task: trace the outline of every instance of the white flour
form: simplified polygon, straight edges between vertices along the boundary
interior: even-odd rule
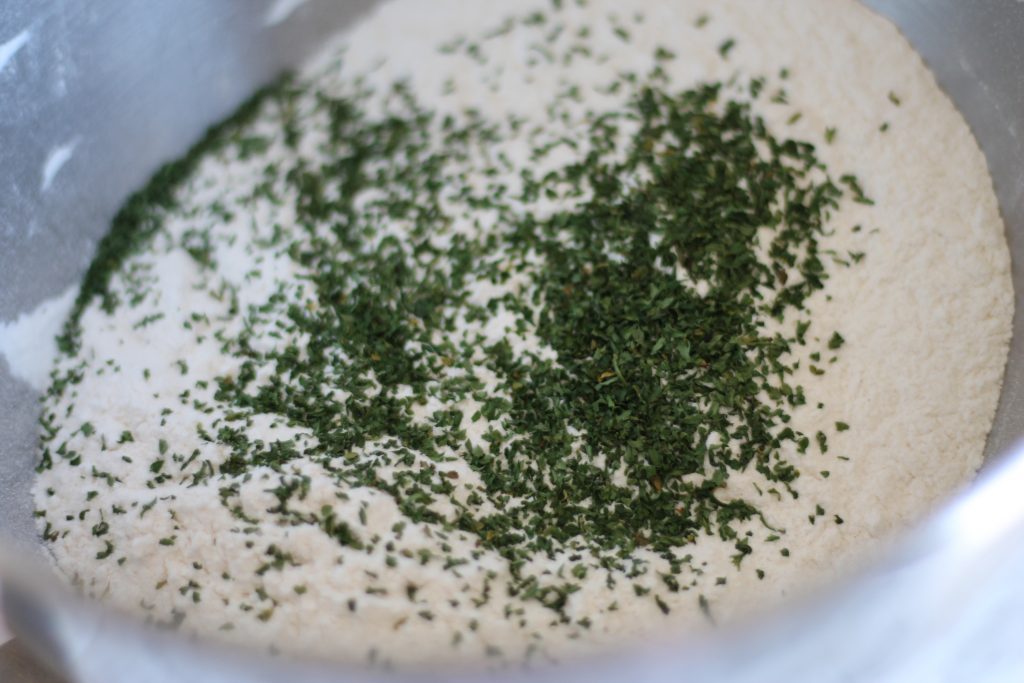
[[[56,338],[73,305],[78,289],[77,284],[57,296],[42,303],[31,312],[22,315],[9,323],[0,322],[0,354],[6,358],[12,374],[42,393],[47,388],[51,369],[57,354]]]
[[[436,47],[462,35],[471,40],[501,25],[503,16],[527,17],[530,8],[519,0],[397,0],[385,4],[344,39],[345,70],[336,68],[337,47],[310,67],[327,89],[346,93],[349,74],[370,73],[366,82],[380,88],[406,78],[420,102],[444,112],[475,106],[485,118],[503,120],[511,113],[547,126],[546,108],[567,83],[579,84],[586,105],[614,100],[593,90],[622,71],[648,72],[656,49],[666,45],[680,55],[664,67],[679,90],[705,81],[764,75],[785,87],[789,103],[755,105],[773,130],[818,144],[818,155],[831,171],[856,173],[875,206],[843,202],[824,248],[867,255],[856,267],[834,269],[825,289],[813,297],[810,337],[820,344],[835,329],[846,339],[840,360],[816,377],[805,363],[793,381],[806,387],[811,402],[794,413],[794,426],[804,433],[829,432],[830,452],[799,455],[798,501],[757,495],[754,476],[730,479],[729,492],[754,498],[783,540],[760,544],[739,569],[731,562],[732,546],[704,536],[693,546],[694,565],[703,568],[690,592],[665,593],[668,617],[650,600],[636,600],[630,582],[610,590],[595,571],[568,603],[574,624],[553,624],[550,610],[525,602],[511,619],[500,596],[509,570],[488,550],[456,574],[402,555],[398,550],[440,546],[428,528],[410,525],[394,551],[400,571],[380,572],[389,550],[382,545],[369,553],[341,547],[318,526],[250,522],[275,503],[279,476],[268,468],[254,469],[233,494],[245,516],[231,515],[217,478],[189,487],[204,459],[219,467],[228,452],[197,437],[197,425],[215,430],[203,405],[214,391],[196,391],[196,379],[239,372],[239,360],[223,355],[212,331],[240,332],[239,317],[222,323],[228,301],[210,296],[226,282],[236,287],[240,310],[259,305],[280,285],[299,300],[298,269],[288,257],[252,247],[271,236],[273,224],[294,225],[294,202],[242,201],[261,180],[266,159],[243,160],[229,152],[204,161],[150,250],[131,259],[132,277],[116,276],[113,287],[127,299],[134,290],[148,292],[141,303],[107,314],[93,303],[82,318],[82,350],[77,359],[60,358],[58,372],[86,363],[81,381],[46,407],[55,414],[56,440],[82,455],[77,467],[62,458],[39,478],[35,493],[59,568],[87,592],[161,621],[184,619],[182,627],[242,642],[351,659],[371,656],[396,662],[479,658],[486,653],[519,659],[531,646],[552,657],[586,653],[636,638],[664,637],[707,627],[695,596],[704,595],[717,622],[733,621],[849,571],[868,559],[879,545],[969,480],[978,467],[999,393],[1013,309],[1008,250],[985,162],[965,123],[897,29],[851,0],[782,0],[768,4],[737,0],[596,0],[549,15],[547,31],[564,22],[566,39],[589,26],[592,55],[566,64],[530,65],[545,58],[523,29],[486,40],[482,57],[442,54]],[[403,516],[390,495],[357,487],[343,500],[320,465],[298,459],[289,476],[309,476],[308,493],[295,507],[308,515],[330,505],[341,520],[366,516],[365,534],[388,536]],[[310,445],[313,435],[263,415],[245,430],[250,438]],[[177,246],[196,228],[209,232],[218,269],[211,275]],[[448,542],[452,557],[473,554],[475,537],[453,532]],[[219,198],[234,215],[218,220],[200,210]],[[273,345],[271,314],[251,343]],[[469,610],[469,602],[490,584],[498,598]],[[463,486],[476,476],[466,463],[449,463]],[[148,484],[159,471],[175,477],[155,490]],[[273,135],[276,123],[266,115],[254,129]],[[266,153],[270,159],[288,156],[279,140]],[[538,343],[525,334],[509,338],[529,349]],[[718,48],[732,37],[736,45],[723,60]],[[500,318],[488,335],[505,337]],[[314,144],[301,151],[315,159]]]

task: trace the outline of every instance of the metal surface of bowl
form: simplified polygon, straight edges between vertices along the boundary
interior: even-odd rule
[[[226,115],[253,90],[299,62],[327,38],[375,3],[371,0],[176,0],[96,0],[92,2],[9,0],[0,9],[0,321],[10,321],[78,281],[118,205],[160,165],[185,151],[207,126]],[[1024,484],[1024,453],[1012,449],[1024,433],[1024,330],[1018,313],[1004,388],[987,449],[987,472],[981,481],[910,535],[878,567],[828,593],[743,628],[724,632],[709,640],[619,654],[555,671],[530,673],[530,680],[828,681],[833,680],[1019,680],[1024,677],[1024,655],[1017,644],[1024,629],[1024,550],[1024,505],[1017,490]],[[0,574],[5,578],[8,617],[19,637],[72,680],[86,682],[380,680],[381,673],[270,661],[257,655],[199,645],[140,627],[136,621],[78,601],[51,578],[42,561],[29,492],[36,458],[37,396],[0,361]],[[932,68],[973,129],[987,157],[1007,226],[1019,312],[1024,278],[1024,3],[1014,0],[864,0],[899,26]],[[444,672],[438,680],[473,679],[470,672]]]

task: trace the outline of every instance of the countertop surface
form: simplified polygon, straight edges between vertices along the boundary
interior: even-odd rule
[[[0,646],[11,639],[11,635],[9,630],[4,622],[2,615],[2,589],[0,589]]]
[[[17,641],[11,641],[0,647],[0,680],[4,683],[66,683],[42,667],[23,650]]]

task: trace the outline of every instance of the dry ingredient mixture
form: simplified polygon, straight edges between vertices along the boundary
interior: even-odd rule
[[[447,659],[554,660],[652,633],[704,628],[766,606],[863,559],[875,544],[968,478],[977,467],[998,392],[1012,315],[1006,247],[985,164],[965,125],[896,29],[850,0],[789,0],[779,3],[570,0],[542,3],[397,0],[386,4],[306,70],[260,93],[126,203],[88,272],[64,332],[42,419],[43,451],[36,490],[39,524],[61,570],[82,590],[174,627],[275,649],[391,664]]]

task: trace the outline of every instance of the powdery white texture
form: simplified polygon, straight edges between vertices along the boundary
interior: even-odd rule
[[[998,397],[1013,316],[1009,256],[985,161],[961,117],[897,29],[852,0],[790,0],[757,4],[742,0],[592,0],[584,10],[568,2],[560,18],[572,26],[593,25],[592,45],[598,57],[566,69],[522,69],[536,54],[515,32],[489,42],[483,67],[466,56],[441,56],[436,46],[460,34],[470,39],[542,3],[396,0],[385,4],[344,39],[345,72],[338,72],[333,50],[309,68],[327,81],[369,71],[375,86],[406,77],[422,103],[445,110],[473,106],[490,118],[517,114],[546,125],[545,106],[569,82],[582,85],[586,103],[602,101],[591,89],[624,70],[647,72],[656,47],[667,46],[680,56],[664,65],[677,89],[738,74],[775,76],[785,67],[789,105],[757,105],[774,132],[819,142],[819,155],[834,173],[856,173],[875,207],[844,203],[825,247],[868,254],[855,268],[833,267],[828,287],[811,301],[811,344],[820,349],[836,330],[847,340],[840,357],[820,378],[805,369],[793,381],[805,385],[811,403],[794,414],[795,427],[807,433],[829,431],[831,450],[801,457],[798,501],[761,496],[754,477],[733,479],[729,491],[754,499],[772,525],[784,529],[785,559],[759,526],[753,553],[738,571],[731,563],[732,546],[704,537],[692,548],[697,564],[707,563],[701,585],[719,622],[741,618],[853,569],[976,472]],[[100,435],[133,430],[135,442],[113,445],[105,457],[124,480],[103,496],[136,513],[151,500],[146,473],[119,466],[118,455],[149,463],[155,438],[166,437],[176,450],[203,449],[202,458],[223,458],[196,437],[194,426],[209,419],[185,406],[164,432],[151,423],[152,402],[194,386],[173,364],[183,358],[200,375],[229,372],[215,342],[198,345],[179,326],[184,314],[207,309],[212,318],[222,309],[194,293],[203,276],[180,252],[138,259],[144,275],[161,284],[155,305],[168,319],[137,328],[141,311],[122,310],[112,317],[91,307],[83,319],[83,347],[93,360],[117,359],[104,376],[90,372],[80,384],[76,420],[89,420]],[[443,606],[445,594],[459,591],[449,573],[411,563],[381,578],[396,599],[375,599],[353,616],[343,607],[354,583],[381,560],[346,552],[314,528],[262,527],[259,543],[286,546],[302,566],[266,574],[265,588],[278,602],[274,617],[264,624],[250,618],[224,637],[248,643],[285,645],[304,652],[353,658],[378,643],[399,661],[457,658],[448,641],[467,614]],[[225,621],[221,604],[236,604],[261,559],[248,551],[213,484],[175,491],[176,501],[157,500],[144,534],[112,517],[110,535],[126,565],[95,561],[97,539],[72,535],[53,544],[58,564],[91,592],[128,608],[154,603],[164,610],[176,604],[178,590],[153,591],[164,580],[177,589],[197,561],[213,576],[228,571],[238,582],[211,585],[193,608],[186,590],[190,626],[212,633]],[[604,612],[592,628],[551,635],[548,646],[561,653],[591,652],[637,638],[666,638],[707,627],[691,593],[665,594],[673,612],[665,618],[650,600],[631,600],[628,581],[611,593],[596,572],[567,608],[576,615]],[[205,161],[191,190],[198,206],[230,188],[252,186],[260,165]],[[56,501],[37,491],[38,506],[74,514],[83,506],[83,473],[64,466],[46,474],[46,484],[63,493]],[[503,645],[512,653],[530,638],[489,605],[472,613],[482,624],[472,643]],[[367,504],[370,531],[385,530],[398,519],[393,500],[377,492],[357,490],[347,509]],[[293,265],[285,261],[260,264],[262,274],[240,290],[242,307],[260,302]],[[402,588],[404,581],[423,585],[423,599],[439,607],[433,622],[413,619],[399,631],[394,625],[408,613]],[[257,470],[238,498],[252,515],[273,504],[271,475]],[[332,501],[333,487],[308,464],[310,509]],[[252,431],[265,441],[310,437],[268,421]],[[477,565],[466,568],[465,582],[477,582],[486,570],[505,571],[495,557],[485,552]],[[225,279],[241,279],[253,264],[253,255],[239,250]],[[540,631],[551,616],[528,606],[523,619]],[[612,13],[632,36],[626,43],[607,26]],[[155,383],[117,382],[151,369]],[[726,60],[717,49],[728,37],[737,41]],[[177,535],[173,552],[159,547],[156,539]],[[267,225],[283,216],[256,214],[253,224]],[[195,217],[183,217],[167,229],[180,231]],[[827,126],[838,130],[834,145],[824,141]],[[602,611],[612,597],[620,600],[618,612]],[[850,430],[835,434],[836,421],[848,422]],[[694,20],[705,13],[711,21],[699,29]],[[233,247],[218,245],[220,263]],[[728,579],[726,589],[712,586],[718,576]],[[456,94],[440,97],[450,79]],[[818,504],[827,511],[810,523]]]
[[[23,314],[16,319],[6,323],[0,321],[0,353],[5,359],[12,374],[42,393],[48,385],[50,372],[57,354],[56,338],[68,316],[78,292],[77,283],[61,294],[42,303],[32,311]]]

